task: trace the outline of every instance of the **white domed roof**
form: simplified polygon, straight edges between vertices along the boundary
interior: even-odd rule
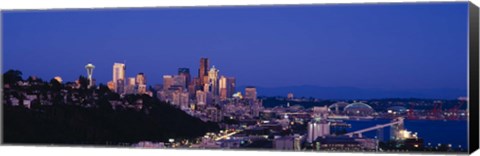
[[[356,102],[352,103],[348,105],[344,108],[345,110],[348,109],[353,109],[351,108],[358,109],[372,109],[373,111],[373,108],[367,104],[360,102]]]
[[[344,112],[348,114],[361,115],[371,115],[369,114],[374,113],[374,109],[372,107],[367,104],[360,102],[355,102],[348,105],[344,108]]]

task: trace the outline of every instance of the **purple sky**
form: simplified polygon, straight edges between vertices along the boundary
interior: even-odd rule
[[[340,86],[389,89],[395,90],[448,88],[459,89],[467,89],[467,2],[448,3],[388,4],[288,6],[171,8],[87,10],[27,11],[3,11],[3,70],[14,69],[21,70],[25,76],[36,75],[44,79],[60,76],[67,81],[72,81],[80,75],[87,75],[84,67],[89,61],[95,65],[94,76],[98,83],[105,83],[112,79],[112,63],[127,61],[127,77],[131,77],[140,72],[145,72],[149,84],[161,83],[163,74],[175,74],[178,67],[189,67],[193,75],[197,75],[200,57],[209,57],[211,64],[219,69],[221,75],[237,77],[237,86],[252,85],[270,87],[310,85],[335,87]]]

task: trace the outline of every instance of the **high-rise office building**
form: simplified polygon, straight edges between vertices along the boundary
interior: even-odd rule
[[[88,86],[89,88],[93,86],[94,84],[92,77],[93,73],[93,71],[95,67],[93,64],[90,63],[86,65],[85,68],[86,68],[88,77],[87,77],[89,81],[89,85]]]
[[[115,90],[115,92],[119,93],[123,93],[125,84],[125,74],[126,68],[125,64],[121,63],[114,63],[113,68],[113,80],[112,80],[114,84]]]
[[[197,78],[193,78],[195,79],[191,82],[193,83],[190,83],[188,87],[188,91],[190,96],[190,98],[194,99],[196,94],[196,91],[200,89],[195,88],[197,87],[196,83],[197,85]]]
[[[163,78],[163,90],[168,90],[173,84],[173,76],[171,75],[164,75]]]
[[[138,94],[145,94],[147,91],[146,78],[144,73],[138,73],[136,77],[137,91]]]
[[[221,76],[219,80],[219,92],[220,100],[226,100],[227,98],[227,78],[225,76]]]
[[[172,102],[173,96],[173,91],[165,90],[159,90],[161,91],[157,91],[157,98],[162,101],[168,102]]]
[[[172,93],[172,104],[177,105],[179,107],[183,109],[188,108],[189,101],[189,97],[188,92],[180,91],[181,90],[177,90]]]
[[[186,80],[185,85],[187,87],[188,87],[192,80],[191,81],[190,69],[188,68],[179,68],[178,71],[178,75],[180,76],[184,76]]]
[[[147,93],[147,86],[144,84],[139,84],[138,87],[137,91],[138,89],[137,93],[138,91],[138,94],[143,94]]]
[[[135,92],[136,82],[134,77],[129,77],[127,82],[126,93],[127,94],[134,94]]]
[[[186,77],[183,75],[176,75],[174,76],[173,77],[173,84],[174,86],[182,88],[182,90],[186,89],[187,88],[186,83]]]
[[[245,94],[244,98],[250,100],[255,101],[257,98],[257,92],[255,87],[251,86],[247,86],[245,89]]]
[[[209,62],[208,58],[201,58],[200,61],[200,67],[198,73],[198,77],[199,81],[198,85],[200,85],[196,88],[203,89],[204,85],[208,83],[208,72]]]
[[[118,79],[116,85],[115,83],[116,87],[116,92],[119,94],[124,94],[125,92],[125,86],[126,88],[125,84],[125,80],[123,79]]]
[[[221,76],[219,80],[219,95],[221,100],[224,100],[228,98],[232,98],[232,95],[235,94],[235,78],[233,77],[229,77]]]
[[[130,86],[135,86],[136,84],[136,79],[134,77],[130,77],[129,76],[127,85]]]
[[[197,89],[196,94],[197,105],[205,106],[207,103],[207,96],[206,92],[199,90],[198,91]]]
[[[227,98],[232,98],[233,94],[235,94],[236,90],[236,81],[235,77],[227,77],[226,83],[227,91]]]
[[[205,84],[203,88],[203,91],[206,92],[210,92],[210,84]]]
[[[144,73],[138,73],[136,77],[136,84],[139,85],[146,85],[146,78]]]
[[[219,70],[214,67],[216,66],[213,66],[209,71],[208,76],[209,92],[211,92],[213,96],[218,96],[219,94],[218,77]]]
[[[201,85],[201,84],[203,80],[197,77],[194,77],[192,83],[190,84],[194,84],[194,87],[195,91],[198,90],[203,90],[203,87],[205,86]]]

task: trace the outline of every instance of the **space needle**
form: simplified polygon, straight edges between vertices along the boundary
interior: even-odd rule
[[[92,64],[90,63],[85,66],[85,67],[87,71],[89,83],[88,88],[89,86],[89,88],[93,86],[93,79],[92,81],[93,69],[96,67]]]

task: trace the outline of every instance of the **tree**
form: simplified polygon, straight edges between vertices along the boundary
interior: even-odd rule
[[[100,85],[99,89],[93,88],[88,89],[88,80],[80,75],[79,82],[82,88],[68,88],[68,85],[62,86],[57,80],[50,80],[50,82],[35,83],[34,85],[25,86],[23,90],[11,88],[4,88],[6,92],[17,98],[22,102],[25,97],[23,96],[24,90],[33,92],[40,97],[32,101],[30,110],[21,106],[15,106],[5,105],[4,110],[4,142],[8,143],[63,144],[115,145],[127,143],[136,143],[147,140],[158,142],[166,142],[169,138],[184,139],[193,139],[202,136],[207,132],[218,131],[219,127],[216,123],[208,122],[204,122],[198,118],[189,115],[181,110],[147,95],[129,95],[123,99],[116,93],[112,92],[104,85]],[[143,111],[129,108],[122,109],[118,106],[114,111],[109,100],[128,100],[135,104],[135,100],[143,99]],[[10,78],[11,82],[18,82],[15,80],[21,80],[21,73],[12,71],[3,75]],[[63,86],[67,92],[65,93],[53,91],[62,88]],[[44,101],[47,103],[53,103],[52,106],[40,104]],[[82,104],[88,103],[91,107],[86,107]],[[76,100],[72,100],[72,96],[76,96]],[[37,80],[31,78],[32,83]]]
[[[23,80],[22,77],[22,72],[18,70],[8,70],[8,71],[4,73],[3,77],[4,81],[4,85],[5,84],[15,85],[18,81],[22,81]]]
[[[50,82],[51,89],[56,92],[59,92],[60,91],[62,87],[61,83],[57,80],[55,79],[51,79]]]
[[[111,93],[111,91],[107,86],[103,84],[99,84],[98,94],[102,96],[106,94]]]
[[[79,79],[78,79],[80,86],[80,88],[85,89],[87,89],[89,84],[89,80],[85,77],[83,76],[79,76]]]

